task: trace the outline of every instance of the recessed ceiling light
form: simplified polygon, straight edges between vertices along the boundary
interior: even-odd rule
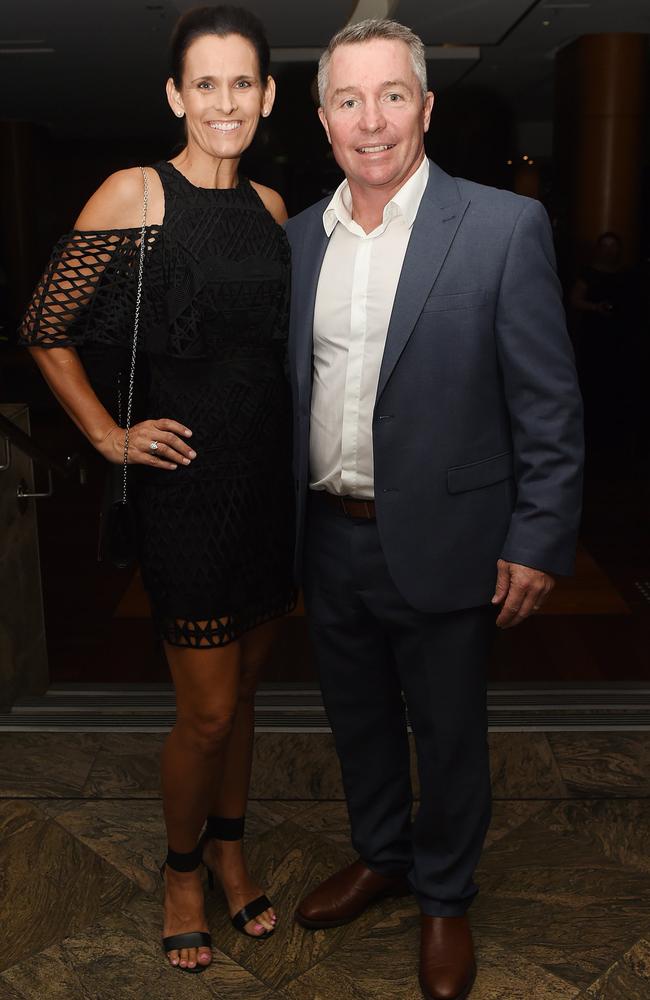
[[[0,47],[0,55],[23,54],[50,54],[55,52],[55,49],[50,47],[22,47],[4,48]]]

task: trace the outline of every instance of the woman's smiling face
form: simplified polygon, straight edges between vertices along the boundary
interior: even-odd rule
[[[251,42],[239,35],[233,34],[222,37],[212,34],[206,34],[196,39],[187,49],[183,62],[183,76],[179,90],[171,79],[167,82],[167,97],[174,113],[184,112],[186,118],[188,146],[195,145],[216,158],[238,158],[252,142],[260,116],[270,113],[275,93],[275,85],[271,77],[262,84],[257,54]]]

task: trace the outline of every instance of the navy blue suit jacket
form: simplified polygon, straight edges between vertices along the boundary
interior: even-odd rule
[[[373,417],[373,440],[377,526],[390,574],[405,600],[422,611],[443,612],[488,603],[493,595],[498,557],[556,574],[572,573],[581,503],[582,412],[572,350],[568,339],[548,217],[540,202],[449,176],[432,162],[429,180],[412,230],[390,318]],[[327,198],[289,221],[286,227],[293,253],[291,321],[289,347],[295,418],[295,474],[298,505],[297,567],[299,571],[309,475],[309,434],[314,306],[320,270],[328,243],[322,220]]]

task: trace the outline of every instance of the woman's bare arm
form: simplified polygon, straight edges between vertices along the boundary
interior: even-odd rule
[[[94,392],[76,350],[72,346],[48,347],[31,346],[30,352],[55,396],[76,425],[100,453],[109,461],[122,462],[125,431],[119,427]],[[90,232],[135,228],[142,223],[142,175],[139,167],[118,172],[107,179],[84,207],[75,225],[76,229]],[[188,464],[195,455],[183,438],[191,436],[191,430],[176,421],[164,418],[144,421],[130,431],[129,461],[170,469],[176,468],[178,463]],[[92,268],[80,266],[77,259],[74,273],[65,261],[61,263],[57,279],[51,286],[61,289],[49,291],[43,312],[56,316],[59,324],[62,316],[69,322],[73,322],[75,310],[86,304],[101,273],[94,253]],[[155,456],[150,449],[151,440],[158,440],[159,446]],[[47,336],[47,324],[41,320],[41,332]],[[107,244],[106,263],[110,258],[110,249]]]
[[[123,460],[125,430],[119,427],[100,401],[89,383],[85,370],[74,347],[48,348],[32,347],[30,351],[54,395],[76,425],[93,445],[108,461],[120,464]],[[179,464],[189,464],[195,454],[183,438],[191,437],[191,430],[175,420],[163,418],[145,420],[133,426],[129,436],[129,462],[172,470]],[[150,451],[150,443],[155,440],[160,444],[155,455]]]
[[[265,207],[279,225],[283,225],[288,219],[288,215],[285,204],[280,194],[272,189],[258,183],[250,182],[261,199]]]

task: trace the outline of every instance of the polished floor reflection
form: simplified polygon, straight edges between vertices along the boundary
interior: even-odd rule
[[[330,736],[260,733],[257,744],[255,779],[247,832],[251,866],[272,897],[280,918],[277,934],[265,944],[248,943],[230,927],[222,896],[214,893],[207,909],[215,943],[215,963],[198,979],[167,968],[158,947],[161,888],[157,870],[164,848],[156,768],[161,736],[141,734],[4,733],[0,737],[0,917],[4,941],[0,956],[0,1000],[114,1000],[180,998],[235,1000],[417,1000],[418,913],[412,899],[381,903],[350,926],[311,934],[292,923],[291,914],[302,893],[351,858],[346,813]],[[650,733],[492,734],[491,741],[495,810],[479,875],[482,890],[471,912],[481,970],[471,1000],[649,1000],[650,982]]]

